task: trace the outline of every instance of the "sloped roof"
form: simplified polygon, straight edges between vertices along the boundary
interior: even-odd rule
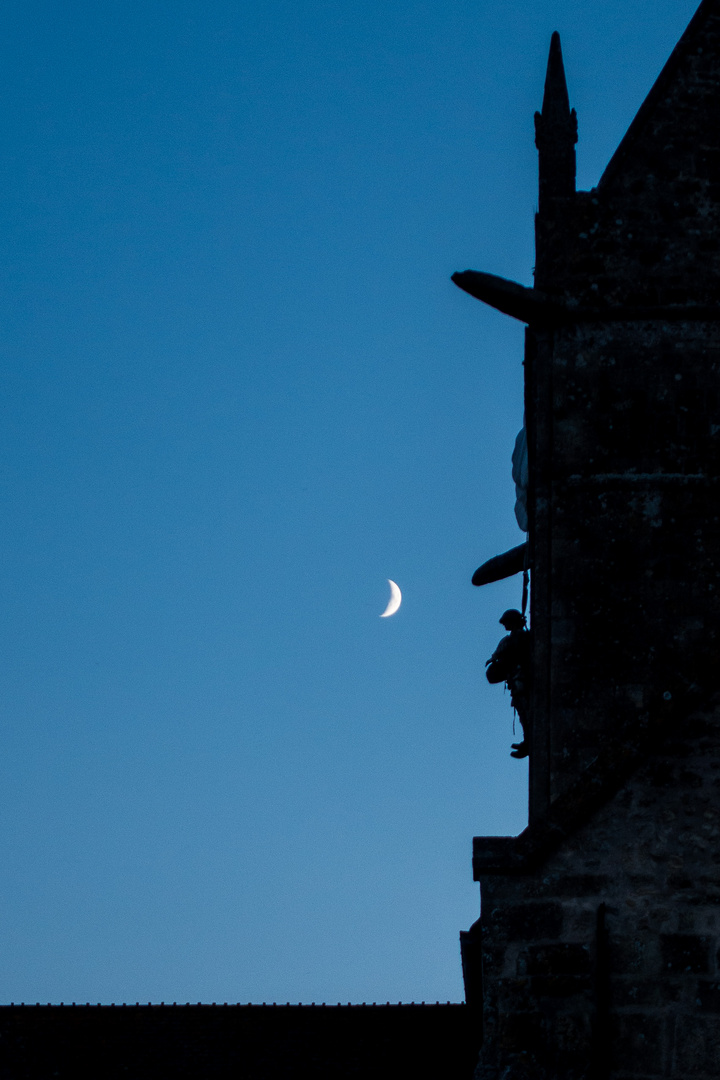
[[[674,170],[677,166],[678,154],[684,156],[683,151],[693,157],[694,171],[701,165],[696,158],[708,150],[717,152],[720,143],[720,0],[703,0],[631,124],[608,165],[599,183],[599,190],[608,189],[632,172],[647,170],[648,166],[662,169],[663,160],[668,161]],[[720,173],[716,157],[710,164],[716,178]]]

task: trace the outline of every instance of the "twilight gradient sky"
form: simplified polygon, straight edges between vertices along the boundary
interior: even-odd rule
[[[519,832],[526,822],[526,764],[508,758],[512,721],[507,696],[483,680],[484,662],[502,633],[497,617],[520,600],[519,578],[476,591],[469,579],[479,562],[523,540],[513,518],[509,454],[522,417],[522,327],[461,294],[449,274],[471,266],[531,283],[536,173],[532,112],[540,106],[550,34],[561,31],[572,104],[579,113],[578,186],[592,187],[697,5],[694,0],[7,0],[0,10],[0,229],[5,268],[0,285],[3,519],[0,559],[2,633],[0,1001],[393,1001],[462,999],[457,936],[479,913],[470,862],[472,834]],[[404,590],[403,608],[383,621],[389,577]]]

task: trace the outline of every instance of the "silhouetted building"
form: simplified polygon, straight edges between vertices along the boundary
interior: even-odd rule
[[[393,1080],[406,1075],[423,1080],[436,1080],[437,1076],[470,1077],[478,1049],[469,1036],[470,1011],[463,1004],[422,1004],[404,1005],[127,1005],[121,1006],[67,1005],[7,1006],[0,1008],[0,1080],[177,1080],[365,1080]]]
[[[529,826],[519,837],[476,837],[473,872],[481,887],[481,920],[462,937],[468,1003],[483,1014],[484,1039],[476,1080],[615,1078],[717,1078],[720,1069],[720,367],[720,0],[704,0],[594,190],[575,192],[576,118],[569,105],[559,38],[553,35],[542,110],[535,118],[540,180],[534,289],[469,271],[454,278],[465,290],[526,323],[525,385],[529,472],[532,655]]]
[[[475,583],[531,568],[530,786],[528,827],[519,837],[477,837],[474,842],[474,873],[481,886],[482,917],[461,938],[467,1005],[327,1006],[7,1006],[0,1008],[0,1080],[79,1077],[187,1078],[458,1078],[471,1076],[482,1038],[476,1080],[716,1080],[720,1070],[720,247],[720,0],[704,0],[594,190],[575,192],[577,121],[569,103],[559,39],[553,35],[542,111],[535,117],[540,179],[535,286],[532,290],[488,274],[465,272],[454,277],[465,290],[528,325],[525,355],[529,544],[486,564]]]

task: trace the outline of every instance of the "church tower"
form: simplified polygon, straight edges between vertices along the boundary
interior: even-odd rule
[[[577,121],[569,103],[559,36],[552,37],[542,111],[535,116],[540,180],[534,289],[470,270],[453,278],[467,292],[526,323],[525,388],[530,483],[528,504],[532,642],[529,826],[519,837],[476,837],[473,872],[481,887],[482,918],[461,937],[468,1004],[483,1014],[484,1036],[478,1078],[678,1077],[686,1080],[720,1076],[720,301],[720,0],[704,0],[593,191],[575,191]]]

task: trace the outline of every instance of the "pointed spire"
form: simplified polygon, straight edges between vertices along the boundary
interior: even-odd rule
[[[559,32],[555,31],[552,35],[545,82],[542,115],[544,120],[557,123],[567,121],[570,116],[570,107]]]
[[[577,139],[577,119],[575,110],[570,108],[559,33],[555,31],[552,35],[544,91],[542,113],[535,113],[536,142],[539,152],[539,210],[541,215],[551,208],[547,199],[568,198],[574,194],[576,169],[575,146]]]

